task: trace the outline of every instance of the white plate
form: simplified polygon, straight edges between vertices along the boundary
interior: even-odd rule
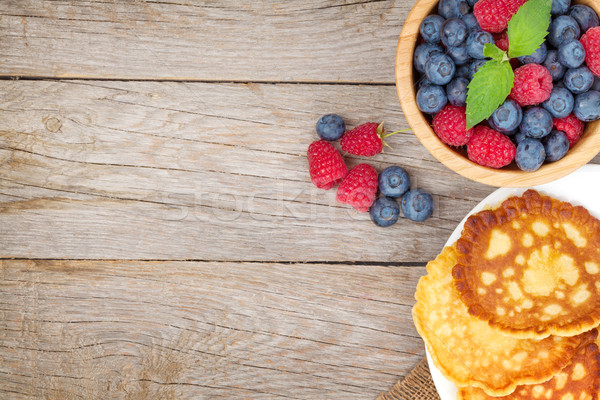
[[[588,164],[567,176],[550,183],[533,187],[541,193],[549,195],[557,199],[570,202],[575,205],[584,206],[595,218],[600,218],[600,165]],[[471,214],[476,213],[489,206],[493,206],[513,195],[522,195],[528,188],[500,188],[481,201],[460,223],[453,232],[446,243],[446,247],[455,242],[459,238],[466,220]],[[445,378],[433,364],[430,356],[427,351],[427,358],[433,380],[441,400],[456,400],[457,390],[456,386]]]

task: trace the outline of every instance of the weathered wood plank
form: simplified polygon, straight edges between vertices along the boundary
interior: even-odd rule
[[[376,228],[367,217],[335,202],[335,191],[319,191],[310,182],[305,155],[309,143],[315,139],[314,123],[325,112],[340,112],[351,126],[370,120],[384,120],[390,129],[406,128],[393,86],[229,84],[183,83],[0,81],[0,208],[0,252],[3,257],[32,258],[92,258],[304,261],[337,260],[424,262],[435,256],[457,223],[482,198],[494,189],[459,177],[432,158],[410,131],[387,138],[393,149],[369,161],[378,169],[394,164],[405,166],[413,176],[413,184],[433,192],[437,207],[434,217],[422,224],[404,220],[389,229]],[[348,158],[350,166],[365,159]]]
[[[0,3],[0,51],[0,76],[37,76],[66,78],[157,79],[228,81],[394,82],[394,58],[397,40],[404,20],[413,3],[409,1],[368,1],[338,0],[326,2],[313,0],[242,2],[233,0],[207,1],[118,1],[5,0]]]
[[[417,279],[424,273],[424,267],[393,267],[360,265],[165,262],[47,261],[0,260],[0,398],[87,399],[282,399],[372,399],[407,374],[423,355],[424,347],[413,326],[410,311]]]

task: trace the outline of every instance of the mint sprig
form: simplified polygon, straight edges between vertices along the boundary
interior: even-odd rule
[[[525,56],[534,53],[544,41],[548,33],[552,0],[528,0],[513,16],[508,24],[508,31],[509,45],[508,54],[493,44],[484,44],[484,56],[491,59],[481,66],[468,86],[466,105],[467,129],[471,128],[480,122],[490,117],[494,110],[503,103],[508,96],[514,84],[514,73],[509,62],[510,58]]]
[[[481,66],[474,76],[472,80],[468,85],[466,114],[467,118],[467,129],[469,129],[490,116],[497,107],[501,105],[509,94],[513,86],[514,80],[514,74],[510,63],[505,61],[498,61],[493,59]]]
[[[509,20],[508,27],[509,49],[508,53],[511,58],[519,57],[529,55],[535,52],[544,41],[548,33],[548,29],[550,22],[552,0],[529,0],[519,8],[518,12]]]

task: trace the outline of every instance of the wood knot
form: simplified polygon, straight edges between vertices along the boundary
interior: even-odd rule
[[[45,126],[48,131],[55,133],[59,131],[62,126],[62,124],[60,120],[54,117],[51,117],[45,121]]]

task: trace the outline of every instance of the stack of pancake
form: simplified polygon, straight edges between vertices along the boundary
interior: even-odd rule
[[[600,323],[600,221],[590,215],[586,209],[542,195],[532,189],[520,196],[509,198],[494,209],[482,211],[469,217],[458,242],[444,249],[438,257],[427,265],[427,274],[418,283],[413,316],[417,330],[424,339],[435,366],[458,387],[458,399],[544,399],[577,400],[600,399],[600,357],[597,327]]]

